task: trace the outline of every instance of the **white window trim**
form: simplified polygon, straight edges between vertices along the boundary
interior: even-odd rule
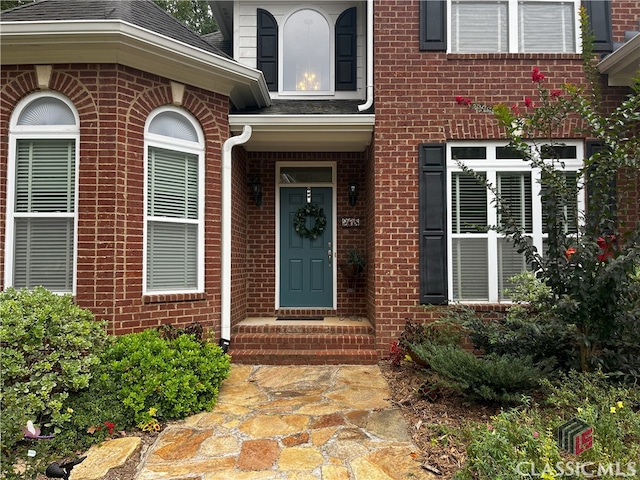
[[[143,295],[160,295],[190,293],[203,293],[205,276],[205,218],[204,198],[205,193],[204,136],[200,125],[190,113],[183,109],[171,106],[164,106],[153,111],[149,116],[145,124],[144,149],[144,196],[143,266],[142,279]],[[162,217],[156,217],[148,215],[148,156],[150,147],[156,147],[191,154],[198,156],[198,220],[184,219],[169,219]],[[148,260],[148,223],[155,219],[160,219],[167,222],[175,222],[183,224],[189,223],[198,225],[198,231],[197,246],[198,250],[197,281],[197,287],[193,289],[159,290],[149,290],[147,284]],[[198,135],[198,142],[191,142],[176,138],[150,133],[149,128],[155,117],[166,112],[174,112],[179,114],[191,123]]]
[[[499,2],[506,2],[508,5],[508,52],[482,52],[477,54],[488,53],[504,54],[511,53],[519,53],[519,38],[520,32],[518,26],[518,3],[522,0],[496,0]],[[573,53],[578,54],[582,54],[581,43],[581,36],[580,17],[579,13],[581,4],[581,0],[534,0],[540,3],[573,3],[574,16],[575,48],[575,52],[568,52],[563,54],[568,54]],[[455,52],[451,50],[452,42],[452,4],[461,0],[447,0],[447,53],[452,54],[464,54],[467,52]],[[552,53],[561,55],[564,53]],[[548,54],[542,52],[539,54]]]
[[[468,141],[466,142],[447,142],[446,176],[447,206],[447,242],[449,246],[447,250],[448,294],[450,302],[481,304],[511,303],[509,300],[499,300],[497,261],[497,239],[505,237],[490,229],[487,233],[477,233],[454,234],[452,222],[453,205],[452,200],[452,173],[463,171],[452,157],[452,149],[458,147],[487,147],[487,159],[462,160],[463,164],[477,172],[486,173],[488,182],[495,187],[497,172],[532,172],[532,241],[538,252],[542,252],[543,242],[546,237],[542,232],[542,205],[540,199],[540,169],[531,169],[530,163],[519,159],[496,159],[494,148],[507,145],[504,141]],[[489,265],[487,265],[489,294],[487,300],[467,300],[454,298],[453,267],[453,252],[452,247],[454,238],[488,238],[488,255]],[[576,147],[576,159],[563,159],[564,171],[577,171],[583,167],[584,149],[584,143],[580,141],[564,141],[565,145]],[[497,225],[497,211],[492,202],[494,198],[493,192],[487,191],[487,225]],[[584,189],[577,200],[578,211],[582,213],[585,209]],[[549,142],[536,142],[540,144]]]
[[[278,95],[285,97],[314,97],[331,96],[335,95],[335,24],[329,15],[321,9],[317,7],[304,6],[295,9],[288,13],[284,18],[281,24],[278,25],[279,30],[278,35]],[[302,10],[311,10],[323,16],[329,28],[329,55],[330,59],[329,72],[329,89],[320,91],[292,91],[284,89],[284,29],[291,16]]]
[[[73,218],[74,232],[73,244],[74,248],[72,280],[72,291],[51,291],[57,294],[76,294],[77,278],[78,215],[79,195],[80,134],[78,113],[72,102],[66,97],[56,92],[47,91],[34,93],[24,98],[18,103],[11,116],[9,131],[9,146],[7,166],[7,191],[5,237],[5,254],[4,283],[5,287],[13,287],[14,265],[14,248],[15,232],[14,225],[16,217],[26,218],[39,216],[35,214],[15,214],[16,152],[18,140],[27,139],[68,139],[75,141],[74,202],[74,211],[70,213],[46,214],[47,218],[56,216],[68,218]],[[46,97],[53,97],[66,104],[74,115],[75,125],[18,125],[17,123],[22,113],[33,101]]]

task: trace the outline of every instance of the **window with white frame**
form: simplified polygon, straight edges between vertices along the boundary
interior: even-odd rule
[[[505,292],[510,287],[509,278],[529,268],[523,255],[518,253],[512,242],[489,227],[505,223],[501,209],[496,208],[492,192],[470,174],[463,171],[456,159],[473,170],[475,174],[492,185],[502,200],[511,220],[517,224],[540,252],[544,252],[546,233],[545,217],[540,195],[545,186],[539,170],[532,170],[529,163],[522,160],[517,153],[497,142],[481,143],[448,143],[447,148],[448,215],[449,255],[449,289],[451,300],[459,301],[497,302],[509,299]],[[581,167],[582,145],[575,142],[558,149],[568,185],[578,181],[576,172]],[[565,230],[567,234],[575,233],[575,211],[583,209],[583,198],[577,197],[574,202],[566,206],[566,220]]]
[[[145,134],[145,162],[146,168],[145,187],[146,191],[145,202],[146,224],[145,237],[145,292],[151,294],[198,292],[203,291],[204,274],[203,167],[204,146],[202,132],[195,120],[184,111],[174,107],[164,107],[153,112],[147,122]]]
[[[578,52],[579,12],[580,0],[499,0],[495,1],[479,0],[449,0],[449,43],[451,53],[573,53]]]
[[[284,92],[295,92],[296,94],[328,92],[332,91],[331,56],[331,33],[329,24],[326,18],[316,10],[308,9],[302,9],[293,13],[286,21],[283,28],[282,75]]]
[[[24,99],[16,108],[11,118],[9,142],[7,208],[7,230],[5,252],[5,285],[17,288],[30,288],[42,286],[56,293],[75,293],[75,283],[77,212],[77,190],[79,135],[78,117],[75,108],[67,98],[54,92],[32,94]]]

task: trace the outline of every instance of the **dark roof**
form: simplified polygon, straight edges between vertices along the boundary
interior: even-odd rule
[[[6,22],[90,20],[120,20],[168,37],[178,41],[214,54],[229,58],[225,53],[201,37],[150,0],[41,0],[4,11],[0,14],[0,20]]]
[[[211,33],[202,35],[202,39],[209,43],[211,45],[225,53],[225,54],[231,58],[233,54],[232,49],[231,42],[223,37],[222,32],[218,31]]]
[[[262,115],[341,115],[362,113],[363,114],[372,113],[372,109],[362,112],[357,111],[359,105],[365,102],[360,100],[273,100],[270,106],[262,108],[249,108],[241,110],[234,110],[231,114]]]

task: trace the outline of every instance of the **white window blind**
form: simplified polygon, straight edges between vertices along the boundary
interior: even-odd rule
[[[552,1],[548,0],[450,0],[449,24],[450,52],[455,53],[575,53],[578,49],[576,10],[581,0]]]
[[[527,2],[519,2],[519,13],[518,17],[519,29],[519,52],[562,53],[572,53],[576,51],[575,38],[575,21],[573,13],[574,5],[570,2]]]
[[[199,200],[198,155],[153,147],[148,148],[147,236],[147,289],[151,291],[190,290],[198,288],[199,227]]]
[[[71,292],[73,287],[75,176],[75,141],[63,139],[44,139],[28,140],[22,139],[17,141],[16,150],[14,218],[14,250],[13,285],[17,288],[30,288],[40,285],[57,292]]]
[[[473,53],[478,52],[508,52],[508,43],[509,39],[508,28],[508,6],[506,2],[477,2],[453,2],[451,16],[451,37],[452,51]]]
[[[454,234],[452,242],[454,299],[488,300],[488,278],[487,274],[488,262],[488,245],[486,236],[487,216],[487,189],[472,176],[459,171],[452,176],[452,229]]]
[[[451,299],[461,301],[485,301],[494,302],[508,300],[507,290],[512,288],[510,278],[530,268],[523,254],[518,252],[511,240],[490,227],[495,225],[500,226],[515,225],[536,248],[543,253],[547,231],[543,198],[548,188],[541,178],[542,172],[524,162],[516,152],[511,152],[498,142],[451,142],[448,146],[448,158],[447,163],[449,206],[448,210],[449,254],[449,282]],[[582,145],[575,141],[551,146],[539,145],[533,151],[564,170],[561,178],[566,182],[565,195],[558,199],[562,206],[558,220],[567,235],[575,232],[578,227],[579,213],[585,206],[578,189],[578,170],[581,166]],[[464,172],[458,161],[474,171],[475,175],[488,182],[493,188],[489,190],[473,176]],[[494,197],[494,192],[501,198],[499,202]]]

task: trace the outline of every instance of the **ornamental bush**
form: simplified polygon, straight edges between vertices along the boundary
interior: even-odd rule
[[[557,318],[576,332],[571,345],[577,347],[582,370],[587,371],[599,365],[633,381],[640,371],[639,318],[640,283],[636,277],[640,261],[640,224],[626,226],[622,221],[626,215],[632,216],[634,205],[625,204],[625,186],[635,187],[640,165],[640,74],[635,78],[631,92],[620,105],[608,112],[604,111],[599,86],[599,76],[586,14],[583,8],[581,16],[584,66],[589,86],[586,90],[567,83],[556,89],[548,86],[550,80],[536,67],[530,75],[538,94],[537,102],[526,97],[522,106],[500,104],[490,107],[461,96],[456,97],[457,103],[480,112],[492,113],[509,138],[509,147],[534,169],[539,170],[544,186],[541,191],[546,239],[544,252],[538,250],[510,210],[509,202],[482,176],[460,163],[461,168],[493,193],[496,208],[501,213],[501,224],[492,228],[512,241],[538,279],[551,290],[545,308],[553,309]],[[580,135],[598,140],[598,147],[586,158],[578,176],[582,181],[570,181],[563,170],[561,151],[564,144],[557,133],[578,119]],[[578,212],[576,200],[580,194],[586,199],[587,209]]]
[[[0,424],[2,457],[2,471],[6,476],[12,464],[13,449],[23,437],[22,429],[30,419],[40,429],[42,435],[58,434],[71,417],[66,405],[67,396],[88,387],[93,370],[99,362],[99,356],[106,340],[105,324],[95,320],[92,313],[74,304],[70,295],[56,295],[41,287],[37,287],[31,291],[10,288],[0,294],[0,370],[0,408],[3,417]]]
[[[445,345],[425,342],[420,344],[414,344],[410,346],[412,353],[431,370],[438,374],[443,380],[443,385],[457,390],[466,396],[473,399],[504,404],[518,403],[524,395],[530,394],[538,387],[543,374],[533,363],[530,357],[519,357],[491,354],[479,357],[454,345]]]
[[[108,348],[103,357],[105,368],[100,381],[107,382],[118,395],[137,425],[145,428],[159,420],[179,419],[198,412],[209,410],[216,404],[220,384],[228,376],[230,369],[230,357],[216,344],[198,342],[193,335],[184,334],[172,339],[163,339],[157,330],[150,329],[139,333],[130,334],[118,337],[113,345]]]
[[[551,292],[548,286],[539,280],[530,272],[524,272],[510,279],[514,287],[508,292],[513,303],[508,309],[504,317],[496,319],[484,319],[476,315],[469,315],[463,324],[474,347],[486,354],[521,356],[530,356],[536,366],[547,372],[557,369],[566,370],[580,367],[577,363],[577,348],[573,345],[576,334],[575,328],[558,318],[551,302]]]

